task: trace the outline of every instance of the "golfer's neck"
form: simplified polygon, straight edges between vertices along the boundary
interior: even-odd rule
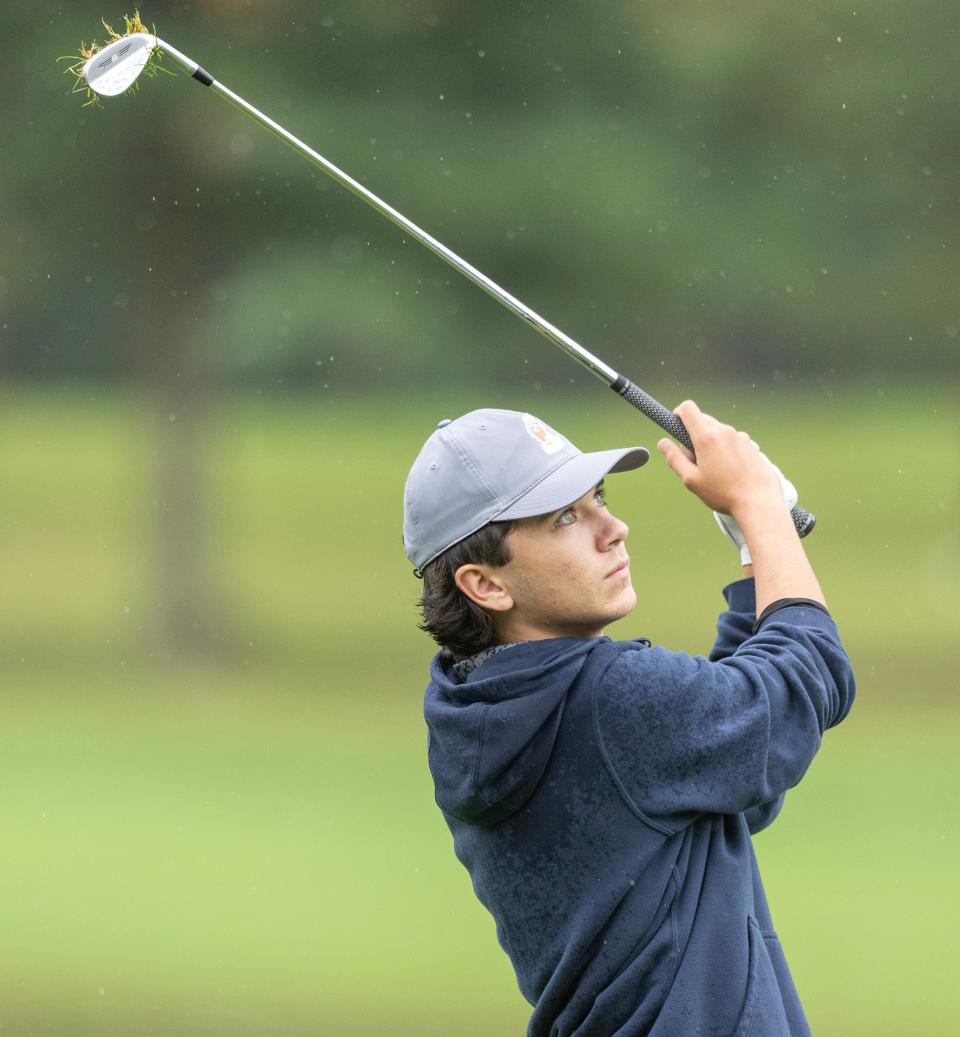
[[[497,624],[497,641],[504,644],[542,640],[561,637],[577,637],[588,639],[602,636],[604,631],[602,627],[597,627],[596,624],[585,621],[581,623],[567,619],[554,622],[529,622],[519,617],[515,619],[505,619]]]

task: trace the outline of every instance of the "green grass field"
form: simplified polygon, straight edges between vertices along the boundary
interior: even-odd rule
[[[413,628],[416,585],[400,549],[400,493],[407,465],[436,420],[477,404],[467,397],[411,402],[241,398],[218,401],[204,445],[207,556],[225,649],[207,661],[158,663],[151,638],[154,603],[152,421],[146,401],[101,390],[58,394],[7,390],[0,404],[0,469],[4,474],[0,618],[3,939],[0,943],[0,1028],[6,1034],[103,1035],[253,1034],[441,1037],[522,1034],[528,1013],[488,917],[475,901],[432,798],[419,705],[431,644]],[[859,673],[859,701],[757,847],[776,921],[815,1032],[870,1037],[954,1034],[960,1021],[950,982],[956,961],[960,586],[958,406],[942,388],[775,395],[711,386],[696,396],[706,408],[744,424],[795,481],[821,525],[808,545]],[[709,646],[722,583],[737,576],[736,555],[656,456],[645,471],[609,480],[611,507],[628,522],[639,610],[610,631],[702,652]],[[652,428],[592,387],[577,397],[500,397],[497,404],[534,409],[585,448],[656,442]]]

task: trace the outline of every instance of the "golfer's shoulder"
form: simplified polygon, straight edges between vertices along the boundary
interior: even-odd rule
[[[646,639],[609,642],[609,649],[596,675],[596,686],[603,691],[614,693],[629,689],[632,694],[646,690],[653,694],[661,692],[665,684],[676,685],[685,683],[702,675],[704,669],[712,665],[703,657],[690,654],[684,651],[674,651],[661,646],[654,646]]]

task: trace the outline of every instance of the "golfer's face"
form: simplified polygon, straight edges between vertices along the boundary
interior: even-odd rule
[[[566,508],[549,515],[522,520],[510,536],[511,561],[500,570],[500,577],[515,602],[510,622],[529,638],[564,636],[599,636],[607,624],[628,614],[636,604],[625,541],[629,528],[608,510],[602,483]]]

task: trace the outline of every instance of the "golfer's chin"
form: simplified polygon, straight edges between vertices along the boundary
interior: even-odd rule
[[[629,614],[635,607],[637,603],[637,595],[628,579],[626,584],[619,592],[613,602],[611,602],[610,615],[607,622],[611,623],[623,618]]]

